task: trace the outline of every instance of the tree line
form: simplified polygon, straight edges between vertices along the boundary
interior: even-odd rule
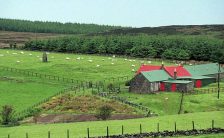
[[[45,21],[47,22],[41,21],[34,21],[22,20],[10,19],[6,19],[0,18],[0,30],[8,31],[25,32],[47,33],[51,33],[70,34],[77,34],[96,33],[103,32],[115,29],[122,28],[118,26],[99,25],[93,24],[69,23],[51,22]]]
[[[44,40],[35,40],[29,41],[25,43],[24,49],[33,50],[49,51],[64,52],[74,53],[93,54],[113,54],[144,58],[161,58],[175,60],[195,60],[212,61],[216,62],[219,61],[224,62],[224,41],[220,39],[206,37],[204,36],[173,36],[151,35],[121,35],[99,36],[75,36]]]

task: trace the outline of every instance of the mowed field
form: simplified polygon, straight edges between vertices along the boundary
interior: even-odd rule
[[[215,127],[224,127],[224,122],[223,111],[217,111],[213,112],[193,113],[188,114],[176,115],[170,115],[159,117],[146,118],[138,119],[120,120],[108,121],[100,121],[84,122],[76,123],[54,124],[50,124],[28,125],[24,125],[16,127],[0,128],[0,134],[1,134],[0,138],[6,138],[9,133],[12,138],[23,138],[25,135],[25,133],[28,133],[30,137],[34,138],[38,138],[47,137],[48,131],[51,131],[51,138],[62,138],[66,137],[66,132],[69,128],[70,133],[70,137],[78,138],[79,137],[87,137],[87,128],[91,129],[90,130],[90,136],[106,135],[106,127],[109,126],[109,135],[116,134],[121,134],[121,130],[122,124],[124,127],[124,133],[139,133],[139,125],[142,124],[142,132],[157,131],[157,123],[161,124],[160,125],[160,130],[174,130],[174,122],[177,122],[177,130],[188,130],[192,129],[192,121],[195,121],[195,128],[199,129],[206,128],[211,128],[211,123],[214,118],[215,122]]]

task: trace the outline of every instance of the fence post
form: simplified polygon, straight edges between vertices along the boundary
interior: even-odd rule
[[[175,133],[177,130],[176,121],[175,124]]]
[[[26,133],[26,138],[28,138],[28,133]]]
[[[67,128],[67,138],[69,138],[69,130]]]
[[[109,127],[107,125],[107,138],[109,138]]]
[[[48,131],[48,138],[50,138],[50,131]]]
[[[90,138],[89,132],[89,128],[87,128],[87,138]]]
[[[157,131],[159,132],[160,131],[159,128],[159,123],[157,123]]]
[[[10,138],[10,134],[8,134],[8,138]]]
[[[124,133],[124,128],[122,124],[122,136]]]
[[[142,132],[142,125],[140,123],[140,135]]]
[[[212,129],[214,129],[214,120],[212,120]]]
[[[195,121],[192,121],[192,125],[193,131],[195,129],[194,122]]]

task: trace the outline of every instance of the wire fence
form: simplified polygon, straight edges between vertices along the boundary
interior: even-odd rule
[[[193,95],[202,94],[217,93],[218,92],[218,88],[200,88],[198,89],[193,89],[193,90],[189,92],[185,92],[185,95]],[[220,87],[220,92],[224,92],[224,87]]]

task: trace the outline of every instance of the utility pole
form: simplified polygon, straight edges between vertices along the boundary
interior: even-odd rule
[[[218,68],[218,100],[220,96],[220,74],[221,70],[220,63],[218,63],[219,68],[218,66],[219,70]]]

